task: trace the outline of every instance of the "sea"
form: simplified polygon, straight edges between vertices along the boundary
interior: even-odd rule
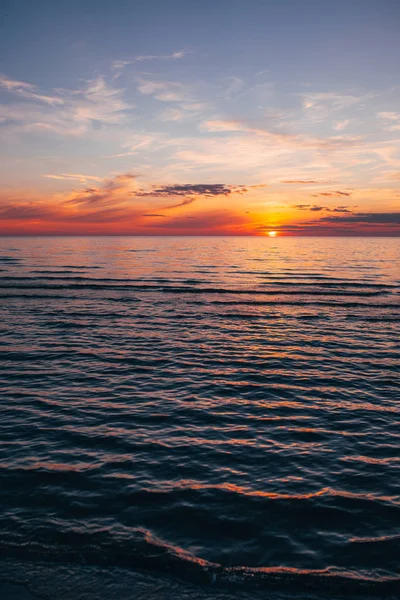
[[[0,241],[0,582],[4,600],[15,596],[53,600],[217,599],[400,598],[400,238],[367,237],[2,237]]]

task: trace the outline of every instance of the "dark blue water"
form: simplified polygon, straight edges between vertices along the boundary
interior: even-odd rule
[[[103,597],[129,598],[129,576],[178,580],[208,594],[300,594],[396,597],[400,586],[400,409],[400,239],[279,238],[4,238],[0,240],[0,419],[0,555],[4,577],[35,585],[33,572],[49,598],[101,598],[97,584],[109,568],[116,588]],[[82,596],[69,583],[85,568],[94,582]]]

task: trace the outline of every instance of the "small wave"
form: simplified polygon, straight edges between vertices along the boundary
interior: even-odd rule
[[[0,256],[0,264],[18,264],[22,262],[22,261],[20,258],[12,256]]]
[[[22,540],[0,539],[0,556],[28,560],[44,562],[82,564],[143,570],[175,577],[193,583],[217,586],[221,588],[233,588],[269,590],[290,592],[298,594],[315,592],[343,594],[347,596],[372,596],[389,597],[397,594],[400,578],[392,577],[374,577],[367,573],[356,573],[329,567],[324,569],[305,569],[277,566],[259,567],[237,566],[227,566],[200,558],[181,547],[165,541],[144,528],[139,527],[130,531],[129,539],[116,540],[113,536],[104,532],[71,530],[50,533],[45,530],[38,532],[37,540],[23,544]]]
[[[387,308],[391,309],[398,308],[400,309],[396,304],[383,303],[375,304],[364,302],[341,302],[319,301],[303,301],[263,300],[208,300],[206,301],[191,301],[191,304],[202,305],[223,305],[230,306],[234,305],[241,306],[299,306],[303,307],[312,306],[322,306],[340,308],[374,308],[378,309]]]
[[[41,326],[63,330],[74,329],[82,329],[89,328],[91,329],[99,326],[95,323],[91,322],[92,323],[84,323],[75,321],[67,320],[64,321],[47,321],[40,323]]]
[[[383,322],[392,323],[396,323],[400,322],[400,316],[396,315],[388,314],[381,314],[377,316],[372,316],[356,314],[348,314],[345,319],[351,320],[367,322],[374,323],[385,323]]]
[[[76,271],[72,270],[62,269],[64,270],[54,270],[48,269],[46,270],[32,270],[29,272],[36,274],[46,274],[50,275],[52,274],[59,275],[72,274],[76,274]]]
[[[43,299],[52,300],[78,300],[82,299],[78,296],[75,296],[59,294],[56,295],[52,294],[24,294],[8,293],[5,295],[0,295],[0,298],[9,299],[34,300],[39,300]]]
[[[1,282],[0,289],[74,289],[125,290],[156,291],[160,293],[187,294],[230,295],[267,296],[316,296],[355,297],[373,297],[385,295],[386,291],[381,290],[369,291],[325,291],[313,290],[313,292],[301,290],[269,290],[239,289],[199,287],[176,286],[174,285],[142,284],[131,283],[121,280],[121,284],[111,282],[116,280],[99,279],[65,278],[63,283],[44,283],[38,282],[25,284],[18,281],[29,281],[29,278],[15,278],[0,277]],[[82,282],[70,283],[71,279],[75,280],[82,279]],[[44,277],[40,280],[50,279],[54,279],[53,277]],[[59,280],[64,279],[60,277],[55,279]]]

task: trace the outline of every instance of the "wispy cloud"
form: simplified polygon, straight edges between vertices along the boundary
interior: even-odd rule
[[[315,185],[326,184],[330,184],[335,183],[331,181],[327,181],[307,180],[284,180],[280,183],[295,185]]]
[[[172,105],[159,114],[157,119],[164,122],[183,121],[200,115],[209,107],[209,102],[201,102],[197,99],[194,87],[180,82],[170,81],[157,81],[148,79],[138,78],[137,88],[140,94],[152,97],[162,103],[168,103]]]
[[[385,130],[388,131],[400,131],[400,113],[392,112],[381,112],[377,114],[380,118],[386,121],[386,125]]]
[[[78,136],[92,129],[94,123],[104,126],[114,126],[121,125],[125,122],[128,112],[135,107],[123,100],[123,91],[107,83],[103,77],[98,77],[97,79],[88,81],[82,89],[74,90],[56,89],[58,96],[45,100],[47,107],[41,107],[37,105],[36,100],[49,97],[31,91],[31,84],[24,84],[21,88],[21,82],[3,79],[3,86],[7,86],[13,92],[23,97],[26,102],[14,105],[0,105],[0,118],[3,122],[3,127],[9,124],[14,134],[36,132],[51,133],[59,135]]]
[[[166,221],[162,227],[169,226],[180,231],[189,226],[191,231],[198,227],[205,231],[206,226],[215,232],[219,222],[229,226],[229,215],[233,211],[209,209],[196,214],[197,224],[191,222],[190,215],[179,217],[164,214],[164,211],[185,207],[203,199],[232,195],[236,193],[247,193],[247,187],[224,184],[192,184],[152,185],[145,189],[139,187],[137,177],[128,171],[100,181],[98,185],[80,188],[66,194],[57,194],[51,198],[38,200],[5,199],[0,204],[0,221],[20,221],[34,228],[40,226],[44,228],[51,224],[58,224],[64,228],[77,224],[98,226],[120,223],[121,227],[131,222],[131,227],[137,231],[142,227],[147,228],[147,218],[162,219]],[[97,183],[98,177],[78,174],[63,174],[51,176],[70,181],[77,180],[82,183],[93,180]],[[177,200],[165,205],[166,198]],[[165,202],[160,205],[160,199]]]
[[[87,123],[91,121],[97,121],[108,124],[121,124],[125,119],[127,110],[135,107],[124,101],[122,97],[123,90],[115,88],[107,83],[101,76],[96,79],[88,82],[87,87],[81,92],[75,92],[76,101],[72,103],[72,118],[80,122]]]
[[[38,92],[38,88],[32,84],[12,79],[0,74],[0,87],[1,87],[11,93],[16,94],[25,98],[35,101],[43,102],[52,105],[60,105],[64,104],[64,100],[58,96],[51,96],[39,93]]]
[[[368,100],[374,97],[374,94],[369,93],[360,95],[349,94],[345,94],[334,92],[312,92],[303,94],[301,96],[303,100],[303,107],[308,110],[321,111],[325,112],[340,111],[359,104]]]
[[[58,175],[48,174],[43,176],[50,179],[70,181],[78,181],[82,183],[86,183],[89,180],[100,182],[102,181],[102,178],[94,176],[79,174],[68,174],[63,173],[63,174]]]
[[[335,191],[321,192],[314,194],[311,195],[315,197],[321,196],[330,197],[346,196],[350,196],[351,194],[351,192],[337,190]]]
[[[377,113],[379,117],[387,120],[391,120],[396,121],[400,120],[400,114],[395,112],[384,111],[384,112]]]
[[[177,203],[169,205],[163,207],[164,210],[178,208],[180,207],[189,205],[196,201],[196,197],[189,197]]]
[[[192,99],[185,85],[179,82],[175,82],[169,81],[165,82],[140,79],[138,81],[138,91],[144,95],[152,95],[158,100],[164,102],[182,102]]]
[[[116,76],[119,76],[124,69],[128,66],[132,65],[136,63],[140,63],[150,61],[159,61],[178,60],[184,58],[189,52],[185,50],[180,50],[170,54],[158,55],[139,55],[127,60],[117,60],[113,62],[111,68],[113,72],[114,70]]]
[[[349,125],[351,121],[348,119],[344,119],[346,120],[338,121],[339,122],[335,123],[334,128],[336,131],[341,131],[347,128]]]
[[[326,149],[331,149],[354,146],[358,144],[362,140],[362,136],[335,136],[324,138],[320,138],[312,136],[280,132],[253,126],[243,121],[237,120],[233,121],[227,120],[209,120],[202,123],[200,126],[202,130],[213,133],[225,133],[229,132],[248,133],[267,138],[274,142],[303,148]]]
[[[118,207],[125,210],[128,207],[132,208],[132,203],[129,198],[132,193],[138,188],[136,176],[131,173],[122,173],[111,178],[105,179],[102,181],[100,186],[95,187],[91,187],[75,190],[64,199],[63,204],[69,208],[73,207],[80,210],[85,209],[90,209],[94,215],[99,209],[104,211],[104,208],[114,208]]]

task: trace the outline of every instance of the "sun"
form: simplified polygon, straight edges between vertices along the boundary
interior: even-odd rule
[[[268,234],[268,236],[272,237],[276,237],[277,235],[277,231],[270,231],[266,234]]]

